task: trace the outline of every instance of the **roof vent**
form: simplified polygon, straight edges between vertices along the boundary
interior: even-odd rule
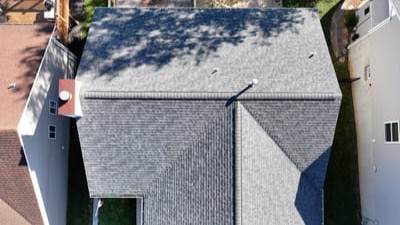
[[[257,85],[258,84],[258,80],[255,78],[253,79],[252,79],[251,83],[250,81],[248,85],[251,87]]]
[[[64,90],[59,93],[59,98],[63,101],[67,101],[71,99],[71,93],[67,92],[69,91]]]
[[[16,83],[11,83],[8,85],[8,89],[15,89],[16,87]]]
[[[219,68],[217,67],[215,67],[212,72],[212,74],[214,74],[218,72],[219,72]]]
[[[313,58],[316,54],[316,52],[310,52],[309,56],[308,57],[309,59]]]

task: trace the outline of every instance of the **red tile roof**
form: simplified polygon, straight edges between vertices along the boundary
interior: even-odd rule
[[[0,25],[0,32],[1,36],[0,47],[0,105],[2,110],[0,120],[0,198],[4,208],[5,203],[32,225],[42,225],[43,223],[36,198],[34,192],[27,165],[26,165],[16,129],[25,105],[37,71],[39,66],[52,29],[52,25]],[[0,218],[0,222],[10,220],[10,218]],[[7,214],[2,213],[0,216],[3,217]]]

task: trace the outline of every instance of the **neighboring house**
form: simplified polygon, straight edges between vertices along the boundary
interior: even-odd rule
[[[361,37],[367,34],[372,28],[376,26],[388,17],[389,7],[387,0],[380,0],[376,1],[370,0],[345,0],[342,5],[340,9],[347,11],[355,11],[355,12],[359,19],[359,21],[355,32]]]
[[[60,79],[72,78],[75,72],[77,58],[71,53],[65,47],[52,37],[50,40],[34,83],[25,109],[18,125],[18,132],[26,158],[31,177],[41,212],[44,224],[57,225],[66,225],[68,182],[68,161],[69,131],[70,119],[61,115],[57,112],[58,108],[63,103],[59,101],[58,92],[58,84]]]
[[[341,100],[341,94],[319,20],[317,11],[309,9],[212,9],[98,8],[95,12],[76,78],[82,86],[80,93],[82,116],[77,123],[90,198],[136,198],[139,205],[136,210],[138,224],[296,224],[319,225],[323,223],[323,185]]]
[[[1,104],[3,108],[1,137],[0,156],[1,161],[0,190],[0,218],[1,224],[66,225],[67,202],[69,119],[57,115],[58,95],[58,80],[74,73],[76,59],[68,50],[51,37],[52,25],[0,25],[2,35],[1,69],[1,76],[3,85]]]
[[[400,30],[400,0],[391,0],[387,2],[379,1],[384,5],[389,4],[388,17],[369,31],[366,35],[349,46],[349,62],[351,78],[356,79],[352,84],[357,132],[361,205],[364,224],[377,224],[394,225],[398,224],[398,210],[400,206],[400,182],[397,178],[400,171],[398,160],[400,156],[399,127],[400,111],[397,99],[400,65],[398,61],[400,57],[400,44],[399,40]]]
[[[22,149],[17,131],[17,127],[29,95],[38,68],[53,27],[46,25],[26,25],[22,26],[18,25],[0,25],[1,40],[0,43],[0,97],[0,103],[2,110],[0,122],[0,224],[5,225],[12,225],[16,224],[23,225],[39,225],[43,223],[31,180],[29,174],[29,170],[24,153]]]
[[[0,20],[0,23],[17,24],[28,24],[48,22],[45,17],[45,8],[42,0],[24,0],[22,1],[18,0],[0,0],[0,8],[4,13],[3,20]]]

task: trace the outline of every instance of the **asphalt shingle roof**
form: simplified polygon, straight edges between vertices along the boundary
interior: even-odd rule
[[[247,101],[242,103],[249,112],[256,120],[268,135],[274,139],[277,144],[281,149],[297,167],[302,172],[310,165],[324,152],[329,148],[332,142],[337,118],[337,110],[340,106],[340,102],[336,101],[309,101],[299,100],[293,101],[288,100],[284,101]]]
[[[400,0],[393,0],[393,2],[395,6],[399,12],[400,15]]]
[[[80,79],[85,85],[85,90],[151,92],[208,93],[237,93],[253,79],[257,78],[260,83],[248,93],[315,93],[340,93],[338,86],[333,84],[337,81],[316,11],[309,9],[249,9],[245,10],[225,9],[183,9],[125,8],[117,9],[101,8],[96,10],[85,47],[78,73]]]
[[[152,224],[157,225],[165,223],[165,219],[168,218],[168,223],[173,224],[206,224],[210,225],[219,224],[234,224],[234,181],[233,177],[234,161],[234,153],[233,148],[234,142],[232,133],[234,128],[233,123],[233,107],[229,107],[215,118],[205,131],[198,135],[196,139],[186,151],[161,175],[157,181],[151,184],[149,189],[144,197],[144,218],[145,224]]]
[[[144,195],[152,183],[168,168],[185,153],[198,138],[206,132],[210,125],[216,122],[225,109],[225,101],[174,101],[170,100],[160,101],[134,100],[107,100],[101,99],[93,100],[89,99],[82,102],[84,117],[78,121],[78,131],[81,135],[80,141],[83,148],[83,156],[91,196],[127,196]]]
[[[96,10],[76,78],[82,83],[81,98],[83,116],[77,122],[90,195],[94,197],[112,197],[139,196],[144,198],[143,224],[260,224],[322,224],[322,187],[340,103],[341,95],[317,14],[314,10],[306,9],[167,9],[145,8],[111,9],[101,8]],[[258,80],[258,85],[248,86],[253,78]]]

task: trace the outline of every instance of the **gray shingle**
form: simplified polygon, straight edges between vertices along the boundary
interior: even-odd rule
[[[226,109],[223,101],[210,102],[202,101],[178,101],[112,100],[84,100],[82,102],[83,117],[78,122],[78,127],[89,188],[91,196],[126,196],[143,195],[151,183],[188,149],[208,128]]]
[[[277,144],[286,154],[290,158],[300,171],[303,171],[310,165],[323,153],[330,148],[335,130],[337,118],[340,106],[340,101],[336,100],[325,100],[319,101],[313,100],[309,101],[301,100],[287,100],[283,101],[246,101],[242,104],[256,120],[269,136],[273,138]]]
[[[322,224],[323,202],[323,185],[329,157],[330,148],[326,149],[314,143],[312,149],[301,144],[303,139],[307,140],[308,136],[300,137],[305,134],[310,136],[309,131],[305,131],[301,123],[307,123],[315,132],[313,139],[320,141],[325,141],[325,144],[330,145],[332,141],[332,136],[327,140],[321,140],[321,133],[325,129],[329,131],[335,127],[335,123],[330,124],[326,121],[322,124],[310,124],[308,117],[313,116],[315,122],[328,114],[317,115],[312,112],[321,108],[316,106],[320,104],[324,108],[335,108],[322,104],[327,102],[285,101],[260,102],[244,102],[239,104],[240,122],[240,139],[241,151],[237,157],[240,157],[240,177],[237,181],[241,188],[236,188],[240,196],[236,199],[241,199],[241,224],[302,224],[313,225]],[[287,143],[281,143],[279,138],[271,138],[270,134],[276,135],[277,133],[287,135],[282,137],[293,139],[292,133],[287,131],[289,127],[293,125],[293,120],[297,121],[296,126],[290,129],[300,136],[295,138],[300,142],[296,149],[284,150],[281,146],[288,147]],[[280,132],[271,131],[271,127],[279,128],[282,121],[268,124],[267,131],[263,126],[267,122],[276,121],[276,117],[283,118],[288,127],[284,127]],[[263,112],[264,117],[254,117],[243,105],[257,105],[258,112]],[[300,170],[293,158],[310,163],[306,168]],[[291,109],[281,110],[282,104],[290,105]],[[292,111],[296,111],[301,117],[292,118]],[[312,109],[304,112],[301,106],[305,106]],[[270,109],[279,109],[273,113]],[[315,159],[313,154],[320,154]],[[320,112],[326,113],[326,109]],[[292,156],[295,152],[298,156]],[[305,121],[300,120],[307,117]],[[254,110],[254,106],[250,107]]]
[[[258,78],[259,84],[247,92],[254,93],[299,92],[306,93],[340,93],[336,80],[334,71],[317,14],[313,9],[188,9],[122,8],[118,9],[98,8],[95,13],[78,72],[78,79],[83,81],[85,90],[151,92],[181,92],[186,93],[201,92],[236,93],[243,89],[253,78]],[[311,52],[315,55],[310,58]],[[219,69],[213,74],[215,68]]]
[[[243,178],[239,181],[241,188],[241,217],[241,225],[262,224],[268,224],[272,225],[279,224],[295,224],[297,225],[304,224],[294,204],[300,179],[301,173],[275,142],[271,137],[270,138],[259,124],[243,106],[239,106],[241,115],[241,130],[242,136],[240,144],[242,148],[241,161],[242,172],[241,177]]]
[[[83,116],[77,123],[81,143],[90,195],[96,197],[144,196],[144,224],[320,224],[322,220],[322,188],[341,98],[340,92],[316,11],[307,9],[181,9],[131,8],[127,9],[97,9],[78,71],[77,80],[82,82],[81,99]],[[255,78],[260,82],[256,85],[248,88],[248,82]]]
[[[168,219],[168,224],[195,224],[199,225],[204,224],[212,225],[217,224],[233,224],[234,218],[234,197],[233,162],[234,158],[233,143],[233,119],[232,106],[213,122],[192,144],[186,152],[151,185],[145,196],[144,220],[145,224],[166,224]]]

